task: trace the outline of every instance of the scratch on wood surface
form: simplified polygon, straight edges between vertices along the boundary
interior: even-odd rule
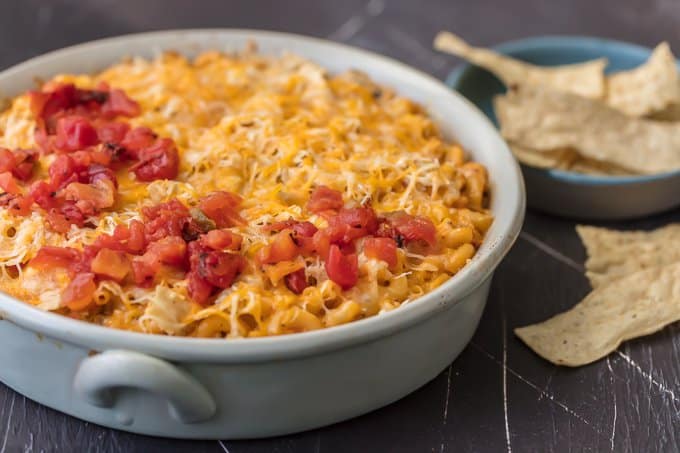
[[[228,449],[225,444],[224,444],[222,440],[218,440],[218,443],[224,451],[226,453],[230,453]]]
[[[680,401],[676,398],[675,393],[662,382],[654,377],[651,373],[647,372],[629,356],[622,352],[617,350],[616,354],[623,359],[630,366],[659,390],[664,393],[670,396],[675,403],[680,403]]]
[[[442,417],[442,426],[445,427],[447,423],[448,415],[448,410],[450,395],[451,385],[452,369],[452,365],[449,365],[447,373],[447,386],[445,396],[443,412]],[[439,453],[443,453],[445,449],[445,445],[443,441],[440,445]]]
[[[364,26],[366,22],[366,17],[362,16],[354,16],[344,23],[334,32],[327,36],[330,39],[340,41],[348,41],[358,33]]]
[[[33,453],[34,447],[34,436],[32,432],[29,432],[29,439],[28,443],[24,446],[24,453]]]
[[[546,394],[548,389],[552,382],[552,380],[555,374],[554,370],[548,377],[547,381],[537,399],[537,401],[541,401],[541,398],[542,400],[544,394]]]
[[[373,17],[376,17],[383,13],[386,5],[384,0],[370,0],[367,4],[365,9],[368,14]]]
[[[321,433],[319,432],[317,432],[315,447],[315,453],[320,453],[321,449]]]
[[[9,413],[7,419],[2,445],[0,448],[0,453],[5,453],[10,432],[12,418],[14,410],[14,406],[16,397],[16,393],[12,391],[12,397],[9,409]]]
[[[448,368],[447,379],[447,387],[445,396],[445,400],[443,412],[443,424],[446,424],[448,415],[448,410],[450,394],[451,386],[452,367],[450,364]]]
[[[415,38],[396,27],[388,25],[386,32],[389,38],[396,44],[405,50],[413,54],[413,56],[425,60],[435,69],[440,69],[447,65],[447,60],[435,53],[427,47],[422,44]]]
[[[522,230],[519,237],[528,242],[541,250],[545,253],[566,265],[576,270],[580,273],[586,272],[583,266],[542,241],[534,236]]]
[[[610,438],[610,442],[611,452],[614,452],[616,428],[617,416],[617,402],[616,389],[613,392],[613,414],[612,429]],[[606,362],[610,375],[610,382],[613,389],[614,387],[614,374],[611,365],[610,357],[606,357]]]
[[[337,41],[347,41],[354,37],[366,24],[369,18],[378,16],[385,10],[385,4],[384,0],[370,0],[365,6],[361,14],[358,14],[351,17],[332,33],[328,35],[328,38]]]
[[[600,435],[603,435],[599,429],[590,422],[570,408],[565,404],[557,399],[549,393],[544,392],[544,397],[545,397],[557,405],[570,415],[591,428]],[[524,377],[510,367],[506,366],[507,371],[520,380],[538,392],[543,392],[543,390],[535,384]],[[492,360],[499,366],[503,366],[503,363],[494,356],[478,345],[474,342],[470,342],[470,345]]]
[[[508,453],[512,452],[511,445],[508,413],[508,401],[507,378],[507,322],[504,309],[504,304],[501,304],[503,312],[502,334],[503,338],[502,374],[503,396],[504,421],[505,425],[506,444]]]

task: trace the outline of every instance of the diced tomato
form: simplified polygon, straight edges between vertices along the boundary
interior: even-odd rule
[[[22,181],[27,181],[32,178],[35,161],[35,151],[19,149],[14,151],[13,156],[15,165],[13,169],[11,170],[14,177]]]
[[[49,210],[47,214],[47,221],[51,229],[56,232],[63,233],[67,233],[70,229],[71,224],[61,212],[54,208]]]
[[[237,211],[242,202],[242,198],[234,193],[223,191],[217,191],[202,197],[199,203],[199,207],[204,214],[209,218],[214,221],[218,228],[224,228],[241,225],[246,223]]]
[[[216,288],[198,274],[198,271],[191,271],[187,274],[188,288],[188,292],[191,299],[197,303],[204,305],[206,304]]]
[[[69,268],[72,263],[81,260],[81,252],[77,249],[65,247],[43,246],[38,251],[35,257],[29,261],[29,265],[34,268],[40,270],[46,270],[56,268]]]
[[[292,225],[292,229],[300,236],[307,237],[311,237],[319,230],[316,226],[310,222],[306,221],[302,222],[298,222]]]
[[[97,288],[94,274],[90,273],[81,273],[74,277],[61,295],[61,302],[73,311],[83,311],[87,309],[92,305],[94,294]]]
[[[57,202],[55,197],[56,193],[48,183],[44,181],[36,181],[30,186],[29,191],[29,196],[42,208],[47,210],[55,207]]]
[[[110,166],[114,158],[114,153],[109,150],[105,148],[99,149],[92,149],[85,151],[88,155],[89,161],[89,165],[91,166],[95,165],[107,167]]]
[[[378,228],[378,222],[377,217],[373,209],[369,207],[360,207],[358,208],[341,209],[338,214],[329,218],[328,221],[329,225],[325,232],[331,243],[342,244],[348,244],[355,239],[374,234]]]
[[[111,122],[107,122],[98,126],[97,131],[98,138],[101,143],[120,144],[124,139],[131,127],[126,123],[113,121]]]
[[[129,261],[125,253],[123,252],[104,248],[99,251],[91,262],[91,271],[103,278],[108,278],[120,282],[124,279],[131,270]]]
[[[210,231],[201,237],[202,244],[214,250],[224,250],[226,249],[236,251],[240,249],[242,241],[242,236],[225,229],[219,230],[215,229]]]
[[[316,187],[312,193],[307,204],[307,209],[311,212],[317,213],[329,210],[336,210],[341,209],[344,205],[342,193],[336,190],[330,189],[329,187],[321,185]]]
[[[310,222],[306,221],[300,221],[292,219],[288,219],[288,220],[276,222],[265,226],[261,228],[265,231],[274,232],[279,232],[285,229],[291,229],[301,236],[306,237],[312,237],[316,232],[318,230],[316,226]]]
[[[152,130],[147,127],[138,127],[131,129],[125,134],[124,139],[119,143],[132,158],[137,159],[140,150],[151,147],[157,139],[157,135]]]
[[[0,148],[0,172],[9,172],[14,169],[16,165],[14,155],[11,151],[5,148]]]
[[[305,269],[300,269],[285,276],[284,279],[286,285],[293,293],[297,294],[301,294],[308,285],[308,282],[306,276]]]
[[[145,228],[143,223],[137,220],[132,220],[129,225],[128,230],[130,235],[126,237],[127,253],[137,253],[142,251],[146,246],[145,232]],[[116,230],[114,230],[114,237],[116,237]]]
[[[266,225],[262,228],[265,231],[276,232],[280,232],[286,229],[292,231],[292,239],[298,248],[300,253],[304,255],[309,255],[315,251],[313,237],[318,230],[315,225],[307,221],[299,221],[292,219],[287,220],[273,223],[274,224]]]
[[[0,174],[0,188],[6,192],[12,194],[21,194],[21,188],[20,188],[11,172],[4,172]]]
[[[394,268],[397,263],[397,249],[395,241],[391,238],[366,238],[363,243],[364,245],[364,252],[366,256],[372,258],[384,261],[387,263],[390,268]]]
[[[145,248],[146,244],[144,232],[144,226],[139,220],[132,220],[128,226],[123,224],[116,226],[112,235],[103,234],[97,237],[93,245],[98,248],[108,248],[112,250],[121,251],[133,254],[140,254]]]
[[[67,116],[59,119],[56,126],[56,137],[55,146],[62,151],[72,151],[81,150],[90,146],[93,146],[99,143],[97,132],[88,119],[78,116]]]
[[[396,212],[389,215],[385,221],[390,227],[381,227],[377,234],[389,236],[393,237],[398,242],[403,241],[407,243],[413,241],[423,241],[431,246],[436,245],[436,228],[430,219],[419,216],[413,216],[403,212]]]
[[[179,168],[179,155],[176,147],[173,141],[169,139],[158,139],[155,144],[150,147],[141,149],[137,154],[139,161],[130,167],[130,171],[134,172],[138,180],[143,181],[153,181],[159,179],[172,179],[176,178]]]
[[[30,195],[25,195],[27,196],[4,193],[0,195],[0,206],[6,207],[11,214],[19,216],[26,216],[30,214],[32,205],[34,200]]]
[[[25,182],[30,180],[33,174],[34,162],[30,161],[24,161],[16,166],[12,172],[13,176],[18,179]]]
[[[66,186],[69,182],[78,182],[78,170],[80,170],[71,156],[64,154],[62,154],[57,156],[50,166],[48,171],[52,184],[55,188],[60,188]]]
[[[313,238],[318,230],[315,225],[309,222],[299,222],[292,226],[293,236],[292,238],[298,247],[301,254],[306,256],[309,255],[315,251],[315,247]]]
[[[236,254],[214,251],[203,252],[198,255],[198,265],[196,269],[199,275],[209,283],[219,288],[226,288],[230,287],[235,279],[242,271],[245,267],[246,263],[243,256]]]
[[[93,214],[95,212],[87,212],[83,210],[87,207],[83,205],[78,206],[76,203],[70,201],[66,201],[58,208],[51,208],[47,214],[47,221],[55,232],[65,233],[69,232],[71,224],[81,227],[84,225],[86,217]]]
[[[152,242],[168,236],[182,236],[184,229],[191,220],[191,217],[188,208],[176,199],[151,207],[146,207],[141,210],[145,220],[145,237],[148,242]]]
[[[132,278],[136,285],[143,287],[148,287],[152,285],[155,276],[158,270],[153,268],[147,262],[140,257],[132,260],[131,264],[132,272]]]
[[[33,91],[29,93],[31,110],[34,116],[39,119],[47,119],[59,112],[71,108],[76,104],[77,98],[77,90],[73,84],[61,84],[51,91],[47,92],[41,92]]]
[[[0,148],[0,173],[9,172],[16,178],[23,181],[28,181],[32,176],[35,158],[35,153],[30,150],[26,150],[18,149],[13,152],[4,148]]]
[[[92,153],[88,150],[78,150],[73,152],[69,153],[69,155],[73,161],[77,170],[78,180],[82,180],[81,174],[87,169],[87,167],[93,163],[92,158]]]
[[[344,255],[337,245],[331,245],[329,250],[328,257],[325,262],[325,268],[329,278],[346,290],[354,286],[358,280],[358,259],[356,254],[352,254]]]
[[[258,250],[255,259],[260,264],[274,264],[283,261],[292,260],[297,257],[300,252],[293,238],[293,234],[292,230],[284,230],[275,236],[270,244]]]
[[[115,188],[112,182],[106,178],[100,178],[95,180],[92,184],[86,184],[74,182],[70,184],[60,192],[60,196],[63,196],[65,200],[78,202],[83,201],[89,202],[96,210],[107,208],[113,206],[115,199]]]
[[[143,256],[144,260],[151,264],[155,267],[161,263],[176,266],[182,266],[186,261],[186,257],[187,247],[185,242],[181,237],[175,236],[169,236],[149,244],[146,251]]]
[[[46,120],[61,112],[67,112],[73,110],[78,110],[82,113],[86,113],[92,116],[103,116],[107,118],[112,118],[119,115],[128,116],[135,116],[139,114],[139,107],[137,103],[129,98],[122,90],[117,89],[109,90],[108,87],[102,85],[102,89],[93,90],[76,88],[73,84],[59,84],[50,91],[30,92],[30,99],[31,111],[36,118]]]
[[[82,273],[86,273],[91,272],[91,263],[97,254],[99,250],[98,248],[91,246],[85,246],[83,250],[80,255],[79,259],[72,262],[69,267],[69,271],[71,276],[76,275]]]
[[[326,230],[320,230],[312,237],[314,249],[319,256],[323,259],[327,259],[331,243],[330,238],[327,233],[326,235]]]
[[[87,183],[93,184],[100,180],[107,180],[113,184],[114,188],[118,187],[117,179],[114,172],[109,168],[102,165],[96,164],[92,164],[87,169]]]
[[[133,117],[140,114],[140,108],[138,103],[131,99],[120,89],[113,89],[108,92],[108,96],[106,100],[102,105],[101,112],[105,118],[113,118],[117,116],[122,116]]]
[[[191,298],[198,303],[205,304],[211,295],[215,292],[215,288],[228,288],[247,265],[244,257],[238,254],[216,251],[207,248],[197,240],[188,244],[190,271],[187,275],[189,293]]]
[[[34,139],[39,150],[43,153],[49,153],[53,151],[54,136],[49,136],[44,126],[38,123],[34,131]]]
[[[162,265],[165,264],[176,266],[183,266],[186,262],[186,254],[187,248],[186,244],[182,238],[177,236],[169,236],[152,243],[148,247],[142,256],[134,259],[132,263],[133,279],[138,285],[147,286],[153,282],[154,278],[160,270]]]
[[[56,150],[69,151],[86,148],[102,141],[108,144],[122,142],[129,126],[118,123],[101,124],[96,130],[89,121],[100,123],[101,118],[112,119],[117,116],[134,116],[140,113],[139,105],[128,97],[123,91],[116,89],[110,90],[103,85],[101,90],[78,89],[72,84],[60,84],[47,91],[30,93],[30,102],[31,110],[36,120],[35,139],[42,151],[49,152]]]

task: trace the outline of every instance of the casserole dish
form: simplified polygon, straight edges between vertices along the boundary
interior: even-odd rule
[[[184,438],[251,438],[284,434],[318,427],[353,417],[395,401],[431,380],[459,354],[474,333],[486,301],[492,274],[517,237],[524,215],[524,186],[517,164],[489,121],[478,110],[436,80],[396,62],[366,52],[310,38],[270,32],[239,30],[199,30],[158,32],[107,39],[54,52],[9,69],[0,74],[0,95],[9,97],[29,88],[35,77],[46,78],[62,71],[94,72],[132,53],[148,58],[163,50],[172,50],[191,56],[202,50],[238,50],[254,39],[263,53],[294,52],[336,72],[355,66],[374,79],[421,104],[446,136],[453,137],[489,170],[492,196],[491,207],[495,220],[476,256],[461,272],[432,292],[392,312],[337,327],[312,332],[274,337],[226,340],[167,337],[114,330],[39,311],[8,296],[0,297],[0,339],[6,347],[0,351],[0,379],[15,390],[38,402],[93,423],[139,433]]]

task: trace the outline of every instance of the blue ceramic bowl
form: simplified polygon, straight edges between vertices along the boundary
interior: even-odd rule
[[[669,210],[680,205],[680,171],[648,176],[603,176],[587,175],[559,170],[544,169],[521,165],[526,185],[528,204],[531,208],[566,217],[597,220],[614,220],[640,217]],[[542,66],[550,66],[574,63],[605,57],[610,61],[606,72],[614,72],[633,68],[645,62],[651,53],[651,49],[633,44],[599,38],[560,36],[549,36],[524,39],[501,44],[495,50],[518,59]],[[471,101],[497,124],[492,105],[492,98],[506,90],[501,82],[486,70],[464,63],[449,75],[447,83]]]

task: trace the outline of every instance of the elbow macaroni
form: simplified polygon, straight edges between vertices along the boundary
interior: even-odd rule
[[[431,219],[437,230],[437,247],[425,256],[416,247],[399,249],[397,266],[389,270],[386,263],[364,256],[359,243],[359,283],[346,292],[327,277],[323,262],[313,256],[258,268],[251,266],[210,305],[204,308],[190,301],[185,283],[170,273],[156,290],[102,281],[96,292],[97,311],[81,315],[81,319],[114,328],[161,334],[213,338],[252,337],[309,331],[343,324],[388,311],[431,291],[463,268],[475,254],[493,220],[488,208],[489,189],[486,169],[478,163],[467,161],[464,149],[442,137],[433,122],[419,106],[355,71],[331,76],[313,63],[291,54],[271,58],[249,51],[238,54],[204,53],[192,61],[171,52],[151,61],[137,58],[119,63],[95,75],[59,75],[55,80],[92,88],[102,81],[123,90],[140,104],[143,113],[129,121],[135,126],[147,126],[177,142],[181,159],[179,180],[142,183],[126,174],[118,174],[120,196],[114,210],[97,219],[93,228],[75,228],[65,235],[50,231],[40,211],[26,217],[15,217],[0,207],[0,289],[42,309],[63,313],[57,296],[66,283],[63,278],[29,275],[22,269],[43,245],[81,247],[118,225],[140,217],[141,206],[177,198],[187,204],[216,189],[240,193],[244,199],[241,214],[248,225],[232,229],[243,237],[243,253],[250,258],[269,240],[257,225],[292,218],[308,220],[320,228],[325,225],[323,216],[307,215],[304,207],[314,186],[321,183],[344,193],[344,198],[354,204],[370,202],[377,212],[403,211]],[[17,97],[0,116],[0,147],[32,147],[34,124],[25,95]],[[286,288],[283,276],[302,267],[313,284],[297,296]],[[42,156],[39,171],[44,172],[51,156]]]

